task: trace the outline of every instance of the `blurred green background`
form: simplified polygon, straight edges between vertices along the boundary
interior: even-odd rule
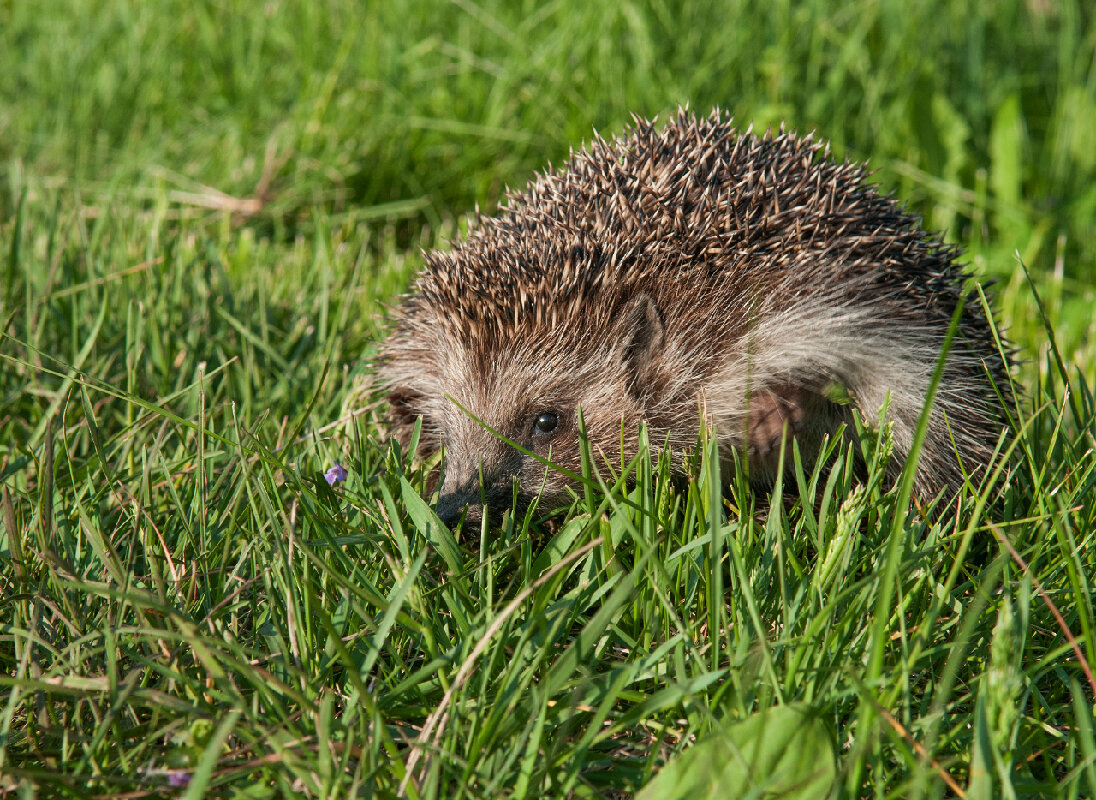
[[[505,184],[522,185],[534,169],[559,161],[594,130],[620,132],[632,112],[648,117],[687,104],[702,114],[719,105],[745,124],[819,131],[842,157],[871,160],[882,182],[924,214],[927,224],[981,254],[988,241],[997,256],[1018,250],[1031,267],[1088,288],[1096,279],[1096,77],[1092,4],[1083,0],[788,2],[523,2],[412,0],[408,2],[187,2],[185,1],[0,3],[0,169],[7,185],[0,207],[7,218],[23,183],[80,192],[88,203],[107,195],[147,202],[166,186],[180,203],[208,188],[244,199],[263,181],[266,202],[257,222],[282,235],[308,225],[316,213],[336,213],[349,220],[403,219],[434,224],[497,201]],[[1010,276],[1015,265],[1007,256],[986,261],[985,271]]]

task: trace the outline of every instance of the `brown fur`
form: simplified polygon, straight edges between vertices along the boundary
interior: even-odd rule
[[[466,505],[477,514],[482,490],[492,508],[510,508],[514,478],[526,503],[542,489],[550,501],[564,498],[567,479],[500,441],[454,403],[519,444],[578,472],[577,411],[581,407],[596,454],[616,466],[636,448],[639,422],[647,423],[652,443],[668,445],[677,458],[696,440],[703,410],[726,454],[734,447],[746,454],[756,482],[771,482],[785,430],[809,453],[850,414],[850,409],[825,399],[835,384],[872,421],[889,395],[896,450],[908,451],[931,373],[965,278],[953,249],[926,235],[913,217],[866,182],[862,167],[830,161],[823,146],[788,133],[762,137],[738,132],[717,112],[703,120],[682,112],[662,130],[638,118],[629,134],[573,155],[564,169],[544,173],[493,217],[480,217],[469,235],[447,252],[431,252],[382,352],[380,374],[389,394],[394,435],[406,442],[417,416],[423,419],[422,451],[447,450],[439,514],[453,522]],[[967,303],[947,366],[916,480],[922,495],[956,488],[963,480],[956,449],[967,472],[986,466],[1002,426],[995,384],[1007,392],[1007,364],[999,357],[988,322],[976,303]],[[538,433],[534,422],[543,411],[558,415],[558,426],[550,434]]]

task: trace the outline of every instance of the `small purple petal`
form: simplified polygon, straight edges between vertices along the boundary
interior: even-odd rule
[[[190,783],[191,777],[191,773],[184,771],[167,772],[167,777],[169,785],[173,787],[185,787]]]
[[[324,473],[325,480],[332,486],[339,481],[345,481],[348,475],[347,470],[340,464],[337,462]]]

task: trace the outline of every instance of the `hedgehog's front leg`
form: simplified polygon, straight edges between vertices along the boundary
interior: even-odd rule
[[[833,432],[836,423],[830,405],[815,393],[800,386],[790,384],[771,387],[756,391],[750,396],[745,428],[744,445],[752,476],[767,481],[775,478],[778,470],[782,442],[787,442],[784,458],[786,466],[791,464],[791,439],[796,439],[805,457],[812,458],[824,434]]]

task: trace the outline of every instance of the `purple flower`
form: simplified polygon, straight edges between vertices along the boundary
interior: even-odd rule
[[[191,773],[184,771],[172,771],[167,773],[167,779],[170,786],[175,787],[185,787],[190,783],[191,777]]]
[[[346,480],[348,473],[346,469],[340,464],[337,462],[323,474],[329,485],[334,486],[337,482]]]

